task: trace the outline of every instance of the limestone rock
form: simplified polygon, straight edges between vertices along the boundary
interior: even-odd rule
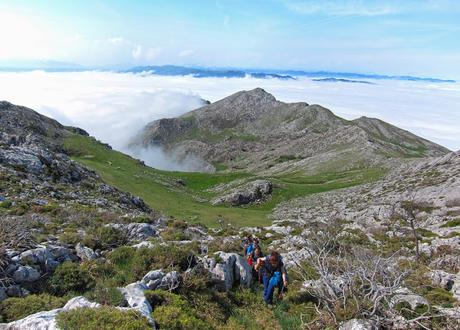
[[[212,201],[212,205],[229,204],[233,206],[238,206],[251,203],[257,202],[262,200],[268,197],[272,193],[273,187],[272,182],[265,180],[255,180],[257,181],[250,182],[232,190],[226,195],[215,199]]]
[[[375,323],[369,320],[353,319],[348,321],[347,321],[340,325],[339,330],[377,330],[378,328],[375,324]]]
[[[151,315],[152,311],[152,307],[145,296],[144,291],[148,289],[146,285],[140,282],[136,282],[128,285],[125,287],[120,289],[129,306],[134,309],[139,311],[143,315],[147,318],[152,325],[155,323]]]
[[[76,253],[79,258],[84,261],[88,261],[92,260],[97,259],[98,255],[94,252],[94,250],[88,247],[83,246],[81,243],[78,243],[75,247]]]

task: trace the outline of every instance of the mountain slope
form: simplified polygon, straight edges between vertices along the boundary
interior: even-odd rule
[[[363,118],[349,121],[336,116],[329,110],[318,105],[309,105],[303,102],[295,103],[284,103],[276,100],[274,96],[257,87],[255,90],[238,92],[214,103],[195,110],[176,118],[158,120],[148,124],[132,145],[157,145],[180,158],[188,154],[196,155],[213,165],[236,169],[245,169],[251,172],[270,174],[301,171],[315,174],[324,170],[346,170],[368,166],[383,166],[391,158],[439,156],[449,151],[445,148],[377,119]]]

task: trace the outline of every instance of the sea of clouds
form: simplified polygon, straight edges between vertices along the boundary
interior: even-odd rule
[[[194,170],[190,163],[198,160],[177,161],[164,156],[159,149],[131,150],[126,147],[129,142],[147,123],[159,118],[174,117],[201,106],[204,99],[214,102],[235,92],[260,87],[271,93],[279,100],[288,102],[303,101],[312,104],[320,104],[328,108],[338,115],[347,119],[353,119],[361,116],[376,117],[454,150],[460,149],[460,83],[436,83],[380,80],[367,84],[317,82],[305,77],[295,80],[240,78],[195,78],[188,76],[176,76],[172,77],[108,72],[80,72],[54,73],[36,71],[32,72],[0,72],[0,99],[29,107],[64,124],[81,127],[100,140],[110,144],[115,148],[146,160],[149,165],[159,168],[173,170]]]

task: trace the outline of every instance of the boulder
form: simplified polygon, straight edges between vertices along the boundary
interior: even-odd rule
[[[86,298],[80,296],[70,299],[63,308],[53,309],[54,310],[40,312],[30,315],[25,318],[6,324],[0,326],[1,330],[19,330],[17,329],[26,330],[57,330],[56,317],[60,312],[74,309],[86,307],[91,308],[95,308],[101,306],[98,304],[93,302],[89,302]]]
[[[6,294],[10,297],[24,297],[28,295],[29,293],[29,291],[25,289],[18,285],[12,285],[6,288]]]
[[[80,259],[84,261],[88,261],[96,259],[98,256],[94,251],[94,250],[88,247],[83,246],[81,243],[79,243],[75,246],[76,254]]]
[[[151,290],[158,288],[162,282],[162,280],[165,275],[165,273],[160,270],[153,270],[146,274],[141,281],[141,283],[145,285]]]
[[[159,288],[166,289],[170,290],[178,288],[181,282],[181,278],[180,274],[176,271],[174,271],[167,273],[161,280],[161,284],[160,282]]]
[[[155,237],[160,236],[155,226],[150,224],[144,223],[138,223],[120,224],[108,224],[108,226],[121,230],[126,234],[129,240],[138,240],[142,241],[147,239],[151,237]]]
[[[216,252],[215,254],[223,261],[218,263],[213,258],[202,258],[201,262],[204,266],[211,274],[212,278],[216,283],[218,289],[228,291],[236,284],[246,287],[250,287],[252,279],[252,269],[243,257],[235,253]]]
[[[229,204],[233,206],[238,206],[255,202],[257,202],[266,198],[272,193],[273,187],[272,182],[265,180],[255,180],[257,181],[250,182],[239,187],[231,190],[228,194],[217,198],[212,201],[212,205]]]
[[[151,314],[153,310],[149,302],[145,296],[144,291],[149,289],[146,285],[140,282],[136,282],[128,285],[125,287],[119,289],[123,295],[127,302],[130,307],[138,311],[147,318],[152,325],[155,324]]]
[[[13,274],[13,279],[16,283],[20,284],[34,282],[38,280],[41,276],[41,275],[37,270],[32,267],[28,266],[20,266]]]
[[[40,246],[36,248],[25,251],[18,255],[12,258],[12,262],[17,262],[23,265],[38,265],[48,271],[52,270],[57,267],[60,263],[67,261],[76,261],[78,260],[75,255],[72,254],[71,250],[61,246],[53,245],[46,246]]]

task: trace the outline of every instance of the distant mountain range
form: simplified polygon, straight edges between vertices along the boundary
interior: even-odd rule
[[[95,70],[100,71],[112,71],[124,73],[132,73],[153,74],[163,76],[192,76],[196,78],[240,78],[249,77],[261,79],[273,79],[291,80],[301,77],[315,78],[322,79],[317,81],[359,83],[369,83],[361,79],[384,80],[392,80],[415,81],[439,83],[454,83],[457,81],[450,79],[443,79],[427,77],[420,77],[404,75],[392,75],[368,74],[349,72],[317,71],[289,70],[261,69],[212,68],[200,67],[191,67],[171,65],[149,66],[138,66],[124,69],[120,69],[120,66],[114,67],[92,67],[71,63],[55,61],[26,61],[4,62],[0,62],[0,71],[12,72],[17,71],[25,71],[42,70],[48,72],[74,72],[91,71]]]
[[[350,81],[343,81],[341,82],[360,83],[364,81],[353,81],[353,79],[367,79],[390,80],[396,80],[415,81],[452,83],[456,82],[455,80],[424,77],[384,75],[376,74],[365,74],[349,72],[313,71],[287,70],[273,70],[235,69],[213,68],[189,67],[170,65],[162,66],[139,66],[125,70],[122,72],[141,73],[147,73],[165,76],[172,76],[191,75],[197,78],[213,77],[228,78],[241,78],[247,76],[258,78],[296,79],[298,77],[325,78],[330,79],[349,79]]]
[[[317,78],[313,79],[313,81],[324,82],[330,82],[334,83],[338,82],[349,83],[368,84],[375,84],[373,83],[368,81],[362,80],[356,80],[340,78],[333,78],[329,77],[327,78]]]

